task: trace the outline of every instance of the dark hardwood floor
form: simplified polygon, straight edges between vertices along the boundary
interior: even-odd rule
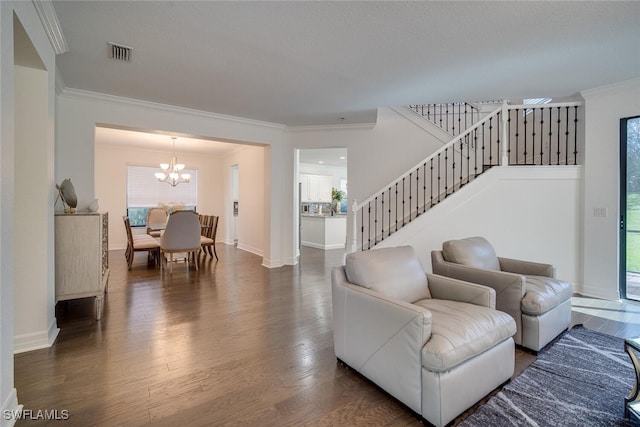
[[[218,243],[219,262],[206,256],[198,272],[181,264],[175,265],[172,276],[147,264],[146,254],[137,252],[132,270],[128,271],[123,251],[111,251],[110,256],[111,275],[102,321],[94,321],[92,298],[57,304],[56,312],[60,334],[52,348],[15,355],[15,381],[19,402],[28,410],[67,410],[70,418],[64,421],[19,420],[17,426],[45,425],[88,426],[184,425],[189,426],[245,425],[277,426],[290,425],[421,425],[414,414],[354,371],[337,364],[333,349],[329,270],[343,262],[343,252],[304,248],[300,264],[271,270],[261,267],[261,257]],[[610,320],[576,311],[573,323],[582,323],[588,328],[620,336],[640,335],[640,323]],[[534,355],[517,349],[516,372],[520,372],[535,359]],[[469,410],[457,419],[457,423],[474,410]]]

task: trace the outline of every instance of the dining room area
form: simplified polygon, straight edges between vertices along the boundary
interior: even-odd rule
[[[125,254],[129,271],[132,268],[136,252],[144,252],[147,256],[147,264],[167,270],[172,274],[174,263],[184,262],[188,270],[192,264],[198,271],[201,255],[204,257],[208,256],[219,260],[215,244],[216,240],[219,216],[200,214],[193,210],[176,210],[170,213],[165,207],[154,207],[147,210],[146,225],[147,234],[133,234],[130,220],[127,215],[122,216],[127,236],[127,246]]]
[[[95,126],[95,190],[100,212],[108,212],[110,216],[108,231],[110,251],[123,250],[129,270],[146,269],[159,274],[163,272],[172,273],[176,267],[194,271],[200,266],[196,259],[217,262],[221,260],[220,245],[232,245],[242,250],[261,255],[264,243],[264,179],[264,147],[223,142],[189,136],[103,126]]]

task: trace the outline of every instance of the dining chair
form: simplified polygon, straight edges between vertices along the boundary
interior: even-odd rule
[[[201,233],[201,226],[199,222],[197,212],[191,211],[175,211],[170,214],[167,223],[166,227],[160,241],[162,264],[165,262],[165,254],[169,254],[169,270],[172,275],[172,271],[174,254],[179,253],[187,253],[187,268],[192,255],[194,260],[196,270],[198,270],[198,257],[201,247],[200,243]]]
[[[148,210],[147,215],[146,221],[147,227],[147,234],[153,237],[160,237],[165,226],[166,226],[168,215],[168,213],[166,209],[162,207],[153,207]]]
[[[203,248],[203,252],[208,253],[211,257],[215,256],[216,260],[219,260],[216,249],[215,244],[219,216],[208,216],[204,219],[201,240],[201,247]],[[210,249],[213,248],[213,251]]]
[[[150,257],[152,256],[156,265],[160,260],[160,243],[154,238],[145,234],[133,235],[129,218],[125,215],[123,219],[127,235],[127,248],[125,252],[129,270],[131,270],[135,252],[147,251]]]

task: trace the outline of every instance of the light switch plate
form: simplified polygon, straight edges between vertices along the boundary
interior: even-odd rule
[[[593,213],[594,217],[603,217],[603,218],[608,216],[608,209],[603,207],[595,207]]]

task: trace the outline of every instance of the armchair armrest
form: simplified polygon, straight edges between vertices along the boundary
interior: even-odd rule
[[[527,261],[520,260],[500,257],[498,257],[500,265],[502,271],[526,275],[533,275],[550,277],[555,278],[555,266],[550,264]]]
[[[483,285],[494,289],[496,294],[496,309],[507,313],[515,319],[517,327],[517,330],[521,331],[521,323],[522,319],[521,306],[521,301],[526,291],[526,279],[524,275],[507,272],[484,269],[472,267],[445,261],[441,251],[434,250],[432,253],[432,265],[433,273],[465,281]],[[515,336],[516,343],[520,340],[519,332]]]
[[[447,300],[470,303],[495,309],[496,305],[496,294],[495,290],[489,287],[473,283],[463,281],[443,276],[431,274],[427,274],[429,288],[433,298]]]
[[[520,302],[526,291],[525,285],[526,281],[523,275],[514,273],[472,267],[451,262],[445,261],[441,251],[432,251],[432,265],[433,273],[444,276],[449,277],[468,282],[484,285],[493,288],[496,292],[497,304],[499,307],[501,298],[506,293],[513,297],[512,302],[519,306]]]
[[[371,380],[418,413],[421,409],[421,371],[422,367],[421,350],[431,335],[431,312],[421,307],[391,298],[372,290],[348,282],[343,266],[332,269],[332,291],[334,342],[336,356]]]

